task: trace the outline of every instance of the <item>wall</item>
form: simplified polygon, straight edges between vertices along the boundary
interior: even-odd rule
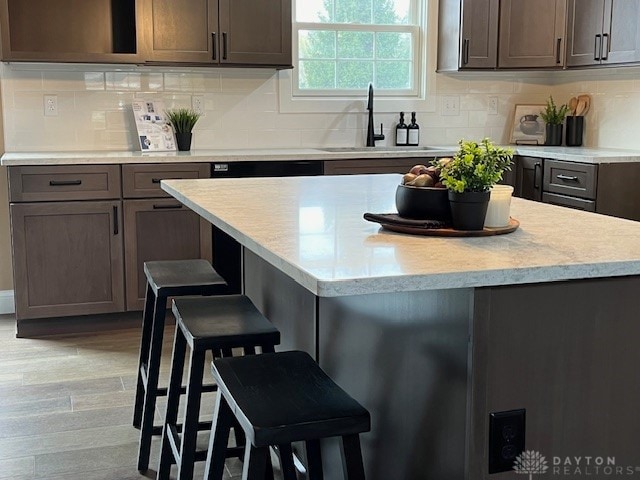
[[[0,166],[0,292],[12,289],[12,266],[10,244],[10,230],[8,218],[8,193],[7,189],[6,168]],[[0,134],[0,153],[4,153],[4,137]],[[0,314],[3,310],[3,304],[4,300],[0,295]],[[3,124],[1,116],[0,119],[0,132],[3,132]],[[0,110],[2,107],[2,102],[0,99]]]

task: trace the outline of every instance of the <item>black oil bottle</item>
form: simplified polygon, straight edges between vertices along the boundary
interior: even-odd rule
[[[408,139],[408,127],[404,120],[404,112],[400,112],[400,118],[399,122],[396,126],[396,146],[406,146]]]
[[[419,141],[420,133],[419,126],[416,122],[416,112],[411,112],[411,122],[407,128],[408,137],[407,141],[407,145],[412,146],[419,146]]]

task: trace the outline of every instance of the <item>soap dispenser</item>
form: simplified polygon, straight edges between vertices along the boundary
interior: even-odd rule
[[[404,120],[404,112],[400,112],[400,118],[399,122],[396,126],[396,146],[406,146],[408,139],[408,127]]]
[[[419,146],[419,139],[420,133],[419,126],[416,122],[416,112],[411,112],[411,122],[407,128],[407,145],[412,146]]]

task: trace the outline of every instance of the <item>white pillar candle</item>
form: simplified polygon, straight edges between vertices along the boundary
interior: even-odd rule
[[[513,190],[513,186],[503,185],[494,185],[491,189],[491,194],[484,225],[486,227],[504,227],[509,224],[510,214],[510,206]]]

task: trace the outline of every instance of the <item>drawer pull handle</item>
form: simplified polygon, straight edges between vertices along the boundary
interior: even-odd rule
[[[53,180],[49,182],[50,187],[51,186],[66,186],[81,185],[83,181],[79,180],[58,181]]]
[[[159,184],[161,180],[160,178],[152,178],[152,183],[157,184]]]
[[[557,179],[561,180],[570,181],[578,181],[579,179],[578,177],[574,176],[570,176],[559,174],[558,176],[557,174]]]
[[[539,172],[543,171],[542,170],[542,167],[539,161],[534,166],[534,189],[539,190],[540,188],[539,178],[540,178]]]
[[[114,235],[118,235],[119,231],[118,226],[119,223],[118,218],[118,208],[117,206],[113,206],[113,226],[114,228],[113,233]]]
[[[157,210],[166,209],[180,209],[184,206],[181,204],[172,204],[164,205],[154,204],[153,207],[153,209]]]
[[[227,32],[223,32],[222,34],[223,38],[223,60],[227,60],[228,52],[228,47]]]

